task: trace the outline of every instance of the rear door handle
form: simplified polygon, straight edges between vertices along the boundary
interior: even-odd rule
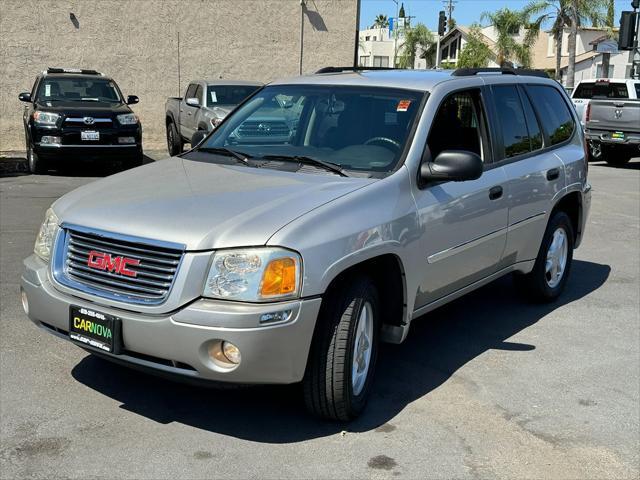
[[[503,188],[500,186],[494,186],[496,187],[492,187],[489,191],[489,196],[490,200],[495,200],[501,198],[503,193]]]
[[[550,181],[555,180],[559,178],[560,172],[558,168],[554,168],[549,170],[548,169],[546,176],[547,180]]]

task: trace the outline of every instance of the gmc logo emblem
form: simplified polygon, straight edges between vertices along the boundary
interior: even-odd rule
[[[93,250],[89,252],[88,257],[87,265],[92,268],[119,274],[131,277],[137,277],[137,272],[134,271],[127,268],[129,266],[136,266],[140,264],[140,260],[120,256],[114,257],[107,253],[106,253]]]

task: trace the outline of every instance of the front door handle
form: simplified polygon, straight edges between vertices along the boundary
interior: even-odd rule
[[[558,168],[553,168],[549,170],[548,169],[546,176],[547,180],[550,181],[555,180],[559,178],[560,172]]]
[[[489,191],[489,196],[490,200],[495,200],[501,198],[503,193],[503,188],[500,186],[494,186],[496,187],[492,187]]]

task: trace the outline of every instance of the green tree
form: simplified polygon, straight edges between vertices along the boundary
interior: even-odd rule
[[[389,23],[387,15],[382,14],[378,14],[375,19],[373,24],[371,28],[387,28],[389,25]]]
[[[488,20],[493,25],[497,32],[496,49],[497,63],[502,67],[511,67],[516,60],[525,68],[530,66],[531,62],[531,48],[537,39],[544,16],[541,16],[532,21],[531,17],[534,11],[527,7],[519,11],[506,8],[493,12],[484,12],[481,17],[482,20]],[[525,33],[521,43],[516,38],[522,30]]]
[[[569,57],[569,63],[574,65],[571,67],[575,73],[575,47],[578,27],[590,21],[593,26],[599,26],[605,21],[602,11],[606,3],[612,4],[614,0],[536,0],[528,5],[525,9],[534,14],[544,13],[543,21],[553,21],[551,30],[556,46],[556,66],[555,71],[556,79],[560,80],[560,75],[563,41],[563,35],[565,28],[570,27],[570,32],[568,41]],[[572,22],[574,15],[574,5],[576,22]]]
[[[398,60],[398,66],[401,68],[414,68],[416,56],[420,51],[420,57],[429,60],[435,53],[435,39],[431,31],[423,23],[418,23],[415,27],[407,30],[405,34],[405,39],[400,56]]]
[[[483,36],[479,24],[475,24],[470,27],[469,33],[467,36],[465,45],[460,53],[457,64],[457,67],[462,68],[480,68],[487,67],[492,54],[490,49],[487,44],[483,41]]]

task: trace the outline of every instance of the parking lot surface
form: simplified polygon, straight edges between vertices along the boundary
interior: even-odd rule
[[[640,158],[621,169],[592,163],[589,174],[593,189],[593,205],[584,244],[577,250],[567,290],[556,304],[529,305],[518,299],[507,276],[416,321],[405,344],[383,346],[372,397],[366,412],[355,423],[339,424],[320,421],[306,415],[298,386],[251,387],[224,391],[192,387],[163,380],[105,362],[70,344],[46,334],[29,322],[20,305],[19,284],[23,258],[29,255],[45,210],[56,198],[111,171],[85,169],[73,176],[68,173],[39,176],[16,174],[0,178],[0,296],[0,477],[5,478],[212,478],[639,478],[640,470]]]

